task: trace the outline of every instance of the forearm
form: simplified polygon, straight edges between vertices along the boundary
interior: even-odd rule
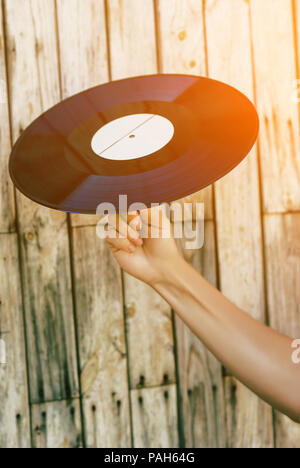
[[[292,352],[291,339],[274,331],[252,318],[233,304],[228,300],[182,259],[165,272],[165,280],[154,285],[155,289],[166,299],[175,311],[210,350],[237,378],[266,401],[294,419],[298,420],[300,408],[300,369],[292,361],[291,356]]]

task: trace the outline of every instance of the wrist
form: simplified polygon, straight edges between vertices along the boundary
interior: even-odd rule
[[[162,295],[167,290],[174,289],[178,291],[179,287],[181,283],[180,278],[187,266],[186,261],[179,255],[167,261],[165,260],[160,261],[159,270],[158,276],[154,279],[150,285],[152,288]]]

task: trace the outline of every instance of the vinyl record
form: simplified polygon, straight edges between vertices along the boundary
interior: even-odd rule
[[[94,214],[100,202],[112,203],[118,212],[119,206],[119,195],[128,195],[128,205],[139,202],[149,207],[152,203],[159,203],[173,201],[200,190],[223,176],[236,166],[249,152],[256,140],[259,126],[257,113],[253,105],[242,93],[223,83],[206,78],[186,75],[153,75],[133,78],[112,82],[87,90],[60,103],[42,115],[27,128],[14,146],[10,160],[10,175],[16,187],[29,198],[45,206],[67,212]]]

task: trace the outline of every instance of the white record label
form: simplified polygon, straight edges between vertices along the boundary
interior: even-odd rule
[[[173,137],[175,129],[172,123],[166,118],[162,116],[153,114],[132,114],[113,120],[99,129],[92,138],[91,146],[95,154],[103,158],[113,160],[131,160],[144,157],[154,153],[168,144]]]

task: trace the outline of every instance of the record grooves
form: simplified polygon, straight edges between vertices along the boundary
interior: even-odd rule
[[[95,214],[99,204],[103,202],[113,203],[118,210],[119,195],[128,195],[128,203],[142,202],[146,205],[179,199],[203,188],[225,175],[238,164],[249,152],[256,140],[259,126],[257,113],[252,103],[242,93],[223,83],[206,78],[186,75],[154,75],[126,79],[101,85],[78,94],[62,102],[43,114],[28,127],[14,146],[9,163],[11,177],[17,188],[30,199],[48,207],[69,212]]]

